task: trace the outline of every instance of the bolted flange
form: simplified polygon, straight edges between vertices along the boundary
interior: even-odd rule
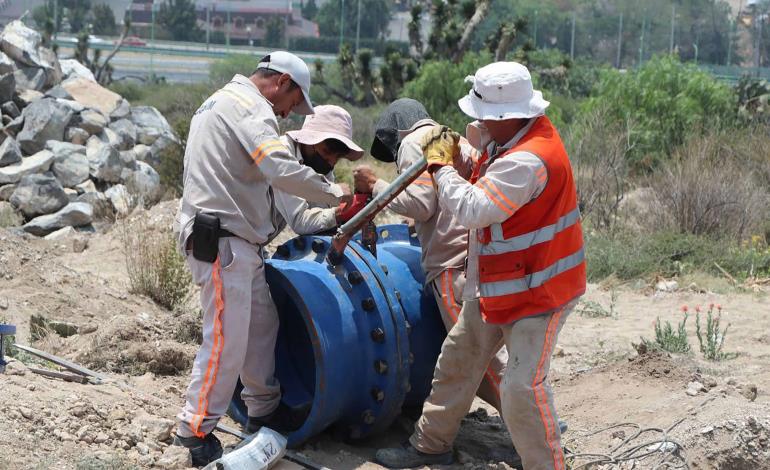
[[[288,258],[290,255],[290,250],[288,246],[284,245],[279,245],[276,250],[276,254],[283,258]]]
[[[358,271],[351,271],[348,275],[348,280],[351,284],[356,285],[361,283],[364,279],[362,274]]]
[[[311,246],[312,250],[316,253],[322,253],[325,249],[326,245],[322,240],[318,239],[314,239],[312,242]]]
[[[375,417],[372,411],[370,410],[365,410],[363,414],[362,415],[363,422],[368,425],[372,425],[375,421]]]
[[[306,244],[305,239],[301,237],[298,237],[293,240],[294,247],[298,250],[304,250],[306,246]]]
[[[385,339],[385,333],[383,329],[379,327],[377,327],[371,331],[370,335],[373,341],[374,341],[378,343],[384,343]]]
[[[387,373],[388,369],[388,365],[386,361],[379,359],[374,362],[374,368],[376,372],[383,375]]]
[[[374,310],[376,306],[375,302],[373,298],[367,298],[362,301],[362,306],[364,310],[369,311]]]
[[[378,403],[380,403],[384,401],[385,395],[384,391],[376,387],[375,387],[371,389],[371,395],[374,400]]]

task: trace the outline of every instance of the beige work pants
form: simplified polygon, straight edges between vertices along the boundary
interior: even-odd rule
[[[444,271],[430,283],[440,311],[447,333],[451,330],[457,322],[460,315],[463,304],[461,299],[466,279],[463,270],[449,268]],[[497,353],[492,357],[486,367],[482,381],[476,393],[478,397],[495,407],[502,417],[499,385],[503,375],[505,365],[508,360],[508,355],[502,338]]]
[[[200,299],[203,312],[203,342],[195,358],[185,406],[178,416],[179,424],[177,432],[182,437],[204,436],[213,430],[217,422],[225,413],[232,398],[239,375],[244,386],[241,396],[247,405],[249,416],[262,416],[274,411],[280,400],[280,387],[274,376],[274,352],[279,323],[278,315],[265,280],[264,264],[259,247],[236,237],[224,237],[219,240],[219,258],[213,263],[200,262],[187,251],[187,263],[195,283],[201,287]]]
[[[506,343],[509,358],[501,384],[502,415],[515,447],[521,457],[524,470],[562,470],[566,468],[561,444],[557,413],[554,407],[552,391],[546,379],[549,370],[550,360],[559,332],[576,302],[571,303],[555,313],[525,318],[509,325],[491,325],[481,319],[477,300],[464,302],[459,320],[445,340],[434,374],[431,393],[424,405],[423,412],[410,439],[411,444],[420,451],[433,454],[450,451],[463,418],[467,413],[490,360],[497,351],[501,339]]]

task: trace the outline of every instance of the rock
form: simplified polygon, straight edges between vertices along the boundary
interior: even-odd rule
[[[121,174],[123,167],[118,150],[108,144],[103,142],[97,136],[92,136],[88,141],[86,145],[86,153],[90,167],[90,175],[96,179],[108,182],[116,183],[121,181]]]
[[[137,128],[129,119],[120,119],[113,122],[108,127],[117,134],[121,140],[120,150],[127,150],[134,147],[137,135]]]
[[[44,93],[45,96],[61,99],[69,101],[72,101],[72,96],[60,85],[58,85],[53,87]],[[79,103],[78,105],[82,107]]]
[[[86,147],[82,145],[78,145],[65,142],[51,141],[46,142],[46,148],[54,154],[54,162],[51,169],[64,187],[74,187],[88,179],[90,172],[90,168],[89,161],[86,154]]]
[[[14,60],[30,66],[43,67],[51,65],[47,63],[44,63],[39,54],[39,50],[42,39],[39,33],[25,25],[20,20],[16,20],[9,23],[0,34],[0,47],[4,53]]]
[[[116,213],[121,216],[125,216],[129,214],[133,206],[134,206],[132,197],[125,186],[121,184],[118,184],[108,189],[104,194],[110,201]]]
[[[65,137],[66,141],[70,142],[77,145],[85,145],[90,136],[88,132],[83,129],[76,127],[71,127],[66,130]]]
[[[74,59],[63,59],[59,61],[64,80],[75,78],[82,78],[93,82],[97,82],[92,72],[78,61]]]
[[[61,185],[53,175],[47,174],[31,174],[23,177],[17,186],[9,201],[16,207],[29,219],[39,215],[48,214],[55,212],[67,205],[69,200]]]
[[[110,128],[106,128],[97,136],[101,141],[117,149],[122,149],[122,141],[120,136]]]
[[[89,204],[92,207],[94,220],[111,220],[114,214],[114,210],[110,199],[101,192],[93,191],[95,192],[87,192],[77,197],[76,202],[80,202]]]
[[[16,91],[16,81],[14,73],[6,73],[0,77],[0,101],[5,102],[13,100],[14,94]]]
[[[151,106],[136,106],[131,108],[130,120],[137,126],[137,138],[138,142],[146,145],[152,145],[159,137],[164,136],[168,139],[173,142],[179,143],[179,140],[163,115],[155,108]]]
[[[87,109],[74,117],[72,124],[84,130],[90,134],[95,135],[100,134],[104,129],[107,124],[107,119],[99,112],[91,109]]]
[[[714,429],[714,427],[712,426],[706,426],[699,431],[700,434],[704,435],[713,433]]]
[[[123,98],[120,103],[116,109],[110,114],[110,120],[115,121],[128,118],[130,115],[131,108],[129,102]]]
[[[25,376],[28,372],[28,367],[23,363],[17,360],[10,360],[6,366],[5,375],[16,376]]]
[[[655,290],[661,292],[675,292],[678,288],[678,281],[672,281],[660,280],[656,285]]]
[[[707,390],[702,383],[695,381],[691,381],[687,386],[686,393],[690,396],[694,396],[698,395],[699,392],[703,392],[707,391]]]
[[[31,174],[48,171],[54,160],[53,152],[43,150],[31,156],[23,158],[21,162],[3,167],[0,167],[0,184],[16,183],[20,181],[22,177]]]
[[[741,387],[741,392],[740,390],[741,395],[747,399],[752,402],[756,400],[758,393],[758,387],[754,384],[749,384]]]
[[[10,58],[4,53],[0,52],[0,74],[5,74],[14,72],[16,68],[14,61]]]
[[[14,102],[16,102],[20,109],[24,109],[33,103],[39,100],[44,98],[44,94],[38,91],[29,89],[19,93],[14,97]]]
[[[46,85],[47,77],[45,72],[43,69],[35,67],[22,67],[15,71],[14,74],[16,91],[20,92],[24,90],[31,90],[42,91]]]
[[[8,134],[15,137],[21,130],[23,128],[24,118],[23,116],[19,116],[6,125],[4,129],[6,132]]]
[[[69,202],[75,202],[79,194],[77,190],[70,188],[64,188],[64,191],[68,198]]]
[[[21,149],[16,141],[12,138],[6,138],[0,146],[0,167],[1,167],[20,162],[22,159]]]
[[[140,161],[149,161],[152,159],[152,155],[150,147],[143,144],[139,144],[134,146],[133,150],[136,156],[136,159]]]
[[[26,419],[31,420],[35,417],[34,416],[31,409],[22,406],[19,409],[20,414]]]
[[[77,114],[87,109],[83,105],[73,100],[69,99],[55,98],[57,103],[67,106],[71,111],[72,109],[73,114]],[[68,125],[72,125],[72,122],[75,121],[74,116],[72,120]]]
[[[50,88],[59,84],[62,80],[63,75],[61,69],[56,53],[52,50],[44,47],[41,47],[38,52],[43,63],[47,63],[49,66],[44,67],[46,78],[45,87]]]
[[[59,241],[73,235],[77,233],[74,227],[68,226],[51,233],[45,236],[44,239],[50,241]]]
[[[75,202],[69,204],[54,214],[40,216],[33,219],[22,227],[24,231],[39,236],[43,236],[66,226],[78,227],[90,224],[93,218],[93,209],[89,204],[82,202]]]
[[[137,159],[136,154],[132,149],[130,150],[121,151],[120,154],[121,161],[125,166],[124,170],[127,169],[132,171],[137,168],[136,163]]]
[[[94,437],[93,442],[96,444],[101,444],[106,442],[109,440],[109,436],[105,433],[104,432],[100,432]]]
[[[89,242],[87,238],[83,236],[76,236],[72,242],[72,246],[73,252],[77,253],[81,253],[88,248]],[[87,333],[87,331],[81,331],[83,334]],[[89,331],[92,332],[94,331]]]
[[[78,192],[79,194],[88,193],[92,193],[97,191],[95,185],[92,180],[88,180],[84,182],[75,186],[75,188]]]
[[[16,185],[12,184],[10,184],[6,185],[0,186],[0,201],[8,201],[10,198],[12,194],[15,189]]]
[[[146,206],[155,204],[160,201],[162,194],[162,189],[159,175],[149,164],[140,161],[136,163],[136,170],[132,172],[126,181],[126,185],[131,194],[137,195],[142,203]]]
[[[160,468],[165,469],[184,469],[192,466],[192,457],[187,447],[171,445],[165,450],[160,458],[156,461],[155,465]]]
[[[73,114],[70,108],[50,98],[46,98],[34,102],[23,110],[24,126],[17,138],[22,149],[29,154],[42,150],[48,140],[62,141],[64,137],[64,131]]]
[[[103,87],[95,82],[82,77],[68,79],[62,83],[62,87],[72,96],[74,100],[88,108],[93,108],[98,110],[104,115],[108,116],[117,109],[123,99],[121,96]]]
[[[0,221],[2,221],[2,226],[6,226],[13,227],[18,226],[24,223],[24,219],[22,215],[18,212],[10,202],[0,201]]]
[[[79,330],[78,326],[74,324],[69,322],[52,320],[48,322],[48,327],[58,334],[60,336],[66,338],[78,334]]]
[[[20,116],[21,112],[18,107],[14,102],[10,100],[2,104],[2,111],[4,115],[8,115],[15,119],[15,118]]]
[[[139,454],[142,455],[148,455],[150,451],[149,447],[144,443],[143,442],[139,442],[138,444],[137,442],[136,448]]]
[[[171,440],[171,432],[174,425],[174,421],[164,418],[157,417],[141,411],[132,421],[133,424],[141,428],[147,435],[149,439],[160,442],[166,442]]]

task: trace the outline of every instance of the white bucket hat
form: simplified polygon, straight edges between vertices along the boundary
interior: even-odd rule
[[[299,57],[291,53],[284,51],[275,51],[262,58],[256,69],[264,69],[277,71],[277,72],[289,74],[292,79],[301,89],[305,100],[297,106],[294,111],[299,114],[304,115],[309,115],[313,114],[313,106],[310,98],[309,91],[311,84],[310,73],[307,64]]]
[[[364,151],[352,139],[353,130],[351,116],[344,108],[334,105],[321,105],[314,108],[315,113],[307,116],[301,129],[287,132],[290,137],[297,142],[309,145],[314,145],[328,139],[335,139],[344,143],[351,150],[346,158],[354,162],[364,156]]]
[[[495,62],[479,69],[474,76],[467,76],[465,80],[474,84],[468,95],[457,101],[463,113],[477,120],[503,120],[519,118],[525,119],[543,115],[550,103],[544,99],[541,92],[533,89],[531,76],[527,68],[521,64],[514,62]]]

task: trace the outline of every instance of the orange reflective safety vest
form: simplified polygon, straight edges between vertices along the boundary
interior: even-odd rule
[[[545,188],[540,195],[520,208],[509,218],[500,224],[495,224],[480,231],[479,274],[480,308],[485,321],[496,324],[507,324],[526,317],[550,312],[558,309],[584,293],[586,288],[586,273],[582,231],[575,187],[571,166],[560,136],[548,118],[539,117],[528,133],[515,145],[497,158],[509,158],[515,152],[526,151],[539,157],[546,167],[548,179]],[[475,184],[488,157],[485,151],[475,169],[471,182]]]

